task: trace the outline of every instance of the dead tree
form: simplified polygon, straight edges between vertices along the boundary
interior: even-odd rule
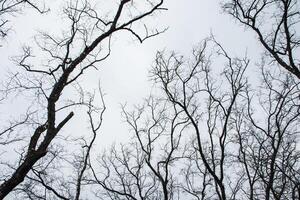
[[[31,173],[26,176],[26,180],[19,186],[16,189],[18,193],[17,197],[33,199],[37,198],[46,199],[80,199],[86,191],[87,181],[92,175],[90,171],[90,161],[93,147],[99,134],[100,134],[99,130],[101,127],[103,120],[103,116],[106,109],[103,97],[101,90],[99,90],[99,94],[81,94],[82,101],[80,107],[85,107],[89,125],[89,131],[85,131],[85,136],[81,135],[72,139],[63,139],[63,145],[68,146],[68,148],[72,148],[72,154],[68,153],[64,148],[58,145],[51,148],[50,149],[48,157],[43,159],[40,163],[32,167]],[[98,100],[95,95],[99,95],[101,100],[100,105],[96,106],[95,100]]]
[[[231,58],[221,45],[213,39],[216,51],[209,52],[209,46],[211,42],[205,41],[199,49],[193,51],[193,61],[187,60],[175,54],[165,57],[163,53],[158,53],[155,66],[152,73],[168,100],[177,106],[178,110],[184,112],[190,124],[188,129],[192,137],[192,142],[188,143],[188,150],[181,159],[186,168],[181,168],[185,178],[181,186],[182,192],[187,192],[193,199],[297,199],[299,195],[299,152],[298,147],[299,131],[299,96],[300,92],[298,79],[280,69],[276,72],[265,71],[266,67],[262,66],[261,76],[262,80],[260,88],[257,93],[249,83],[245,75],[245,71],[250,61],[246,58]],[[212,67],[214,62],[220,63],[219,58],[223,58],[224,66],[218,79]]]
[[[214,38],[206,39],[197,49],[192,51],[192,58],[188,59],[175,53],[168,55],[164,52],[158,52],[155,65],[151,71],[151,77],[159,89],[159,98],[146,99],[146,105],[136,106],[134,112],[123,111],[126,121],[134,132],[133,142],[121,147],[119,151],[114,146],[109,154],[105,153],[99,159],[99,171],[93,170],[95,180],[91,180],[89,184],[97,184],[102,187],[97,194],[105,199],[183,199],[252,199],[299,199],[299,193],[299,123],[300,107],[299,96],[300,92],[298,79],[280,68],[275,71],[266,71],[265,66],[261,66],[261,84],[257,90],[251,85],[246,75],[246,69],[251,63],[246,57],[240,58],[232,58]],[[214,68],[215,64],[224,68]]]
[[[236,115],[237,142],[239,146],[239,151],[237,158],[244,172],[245,179],[247,183],[244,190],[245,199],[295,199],[299,198],[299,181],[299,169],[300,169],[298,144],[299,132],[299,95],[300,91],[299,84],[290,74],[286,74],[282,72],[278,75],[262,69],[263,80],[260,92],[255,93],[248,91],[245,96],[247,104]]]
[[[172,104],[168,104],[167,100],[151,97],[145,100],[145,104],[141,106],[136,106],[134,111],[127,111],[123,107],[123,113],[126,121],[134,133],[132,140],[128,145],[121,146],[119,152],[114,145],[109,154],[105,153],[99,158],[99,173],[95,173],[95,180],[104,190],[101,194],[106,196],[109,199],[121,199],[125,198],[134,200],[159,199],[169,200],[178,198],[178,177],[175,176],[176,167],[182,155],[179,146],[181,137],[188,124],[187,119]]]
[[[28,0],[1,0],[0,3],[0,39],[2,39],[6,37],[10,29],[9,25],[8,27],[9,20],[8,18],[12,16],[14,16],[18,13],[22,12],[22,9],[23,11],[25,7],[29,7],[32,8],[42,14],[48,11],[45,7],[45,5],[42,5],[41,2]]]
[[[141,42],[148,38],[161,33],[157,30],[146,30],[146,34],[142,35],[134,26],[139,23],[145,18],[152,15],[160,10],[165,10],[162,8],[163,0],[157,1],[146,1],[142,3],[139,12],[132,12],[137,9],[131,0],[121,0],[116,8],[115,12],[106,18],[100,16],[97,10],[88,1],[76,2],[68,4],[63,11],[69,22],[69,29],[59,37],[50,35],[46,33],[41,33],[36,39],[36,47],[23,47],[24,52],[23,55],[15,59],[16,63],[23,69],[22,73],[17,72],[13,74],[5,89],[5,93],[6,97],[14,93],[23,94],[31,94],[33,97],[32,101],[33,113],[37,115],[30,115],[30,122],[32,126],[32,132],[27,139],[22,138],[21,148],[24,151],[19,154],[18,161],[13,164],[3,161],[3,163],[7,168],[1,178],[0,193],[0,199],[2,199],[14,190],[26,178],[30,171],[38,176],[40,173],[35,172],[34,167],[37,165],[43,165],[42,161],[50,151],[49,149],[55,139],[62,129],[71,119],[74,115],[72,108],[80,103],[64,96],[63,92],[72,87],[76,82],[89,69],[99,67],[99,63],[107,58],[110,54],[111,49],[110,44],[110,38],[120,31],[126,31],[130,33]],[[13,125],[0,135],[4,138],[8,132],[12,135]],[[41,57],[39,61],[34,55],[36,48]],[[77,178],[77,183],[80,184],[82,174]],[[52,189],[44,185],[45,189],[52,191]],[[75,199],[81,194],[78,190]],[[42,181],[39,182],[43,185]]]
[[[299,8],[299,2],[296,0],[229,0],[224,5],[224,10],[234,17],[239,22],[243,24],[248,28],[252,29],[256,34],[260,42],[273,62],[270,65],[278,65],[286,69],[289,73],[294,74],[300,80],[300,64],[298,59],[297,61],[297,55],[300,47],[299,28],[299,21],[300,17]]]
[[[169,57],[165,58],[163,54],[159,53],[156,60],[156,66],[152,72],[157,82],[161,84],[163,91],[170,101],[180,109],[186,116],[191,124],[191,132],[193,132],[193,140],[196,141],[189,145],[195,148],[196,166],[202,168],[199,172],[200,176],[208,175],[212,179],[211,188],[217,196],[215,197],[208,195],[212,198],[225,199],[230,195],[227,188],[230,184],[228,178],[230,157],[229,154],[231,136],[232,116],[237,100],[247,84],[244,73],[249,61],[246,59],[231,59],[220,45],[216,42],[218,50],[215,55],[225,58],[226,63],[222,74],[223,82],[218,82],[211,72],[211,62],[209,48],[206,46],[212,42],[205,40],[199,48],[193,51],[193,61],[186,61],[181,57],[173,54]],[[203,186],[202,197],[205,193],[205,188],[208,184],[203,177],[198,177],[199,180],[203,179],[204,188]],[[190,193],[195,193],[191,190]]]

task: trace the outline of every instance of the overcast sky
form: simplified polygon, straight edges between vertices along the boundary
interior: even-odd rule
[[[158,50],[175,51],[183,54],[188,55],[192,48],[212,32],[216,37],[232,55],[243,56],[246,50],[250,58],[257,59],[260,46],[256,40],[254,35],[250,31],[246,31],[229,16],[222,12],[220,1],[196,0],[166,0],[165,7],[169,9],[160,13],[152,23],[152,26],[169,27],[166,32],[150,39],[141,44],[128,34],[119,34],[115,35],[112,48],[112,53],[110,57],[99,65],[99,70],[90,72],[85,75],[83,85],[96,88],[100,78],[102,88],[106,95],[105,100],[107,108],[104,118],[104,122],[98,144],[104,146],[115,141],[124,141],[129,138],[128,126],[122,122],[120,112],[120,104],[126,103],[130,105],[138,103],[151,92],[151,84],[149,81],[148,72],[152,65],[155,55]],[[48,30],[52,32],[58,31],[64,27],[53,20],[53,16],[42,16],[33,12],[29,11],[14,20],[14,30],[5,43],[5,48],[0,48],[1,61],[4,66],[1,70],[3,71],[15,66],[7,59],[11,56],[15,55],[23,44],[31,41],[33,36],[37,30]],[[85,130],[86,126],[82,126],[80,116],[77,116],[69,125],[70,130],[76,132]],[[1,119],[6,118],[9,114],[1,111]],[[54,1],[58,6],[61,1]],[[56,16],[59,20],[59,15]]]

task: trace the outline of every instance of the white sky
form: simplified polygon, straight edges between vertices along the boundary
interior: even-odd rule
[[[99,71],[93,71],[84,75],[82,79],[85,85],[96,88],[100,77],[102,89],[106,94],[105,98],[107,110],[104,116],[104,122],[101,135],[98,139],[98,145],[105,146],[115,141],[126,141],[129,137],[128,126],[121,121],[120,108],[120,104],[125,102],[129,105],[137,103],[141,103],[143,98],[149,94],[151,90],[151,85],[148,80],[148,71],[153,63],[157,50],[164,49],[168,51],[174,51],[188,55],[192,48],[212,32],[216,37],[232,55],[236,55],[243,56],[247,48],[248,56],[257,58],[260,47],[259,43],[255,40],[255,36],[250,31],[246,31],[229,16],[221,11],[220,1],[196,0],[166,0],[165,5],[168,9],[157,16],[154,22],[169,28],[166,32],[156,37],[150,39],[141,44],[136,41],[128,34],[117,34],[113,43],[111,56],[104,62],[100,64]],[[30,42],[37,29],[45,29],[51,32],[59,31],[61,25],[48,16],[41,16],[30,11],[19,17],[15,20],[14,31],[8,38],[4,48],[0,48],[0,52],[2,63],[1,71],[5,71],[8,68],[14,67],[7,57],[16,55],[16,53],[25,42]],[[85,130],[86,125],[82,125],[80,116],[76,116],[68,126],[68,132],[80,132]],[[4,112],[0,112],[2,119],[10,115]],[[59,4],[59,0],[54,2]],[[58,20],[60,16],[56,16]]]

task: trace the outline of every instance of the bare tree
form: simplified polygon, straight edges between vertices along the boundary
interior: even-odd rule
[[[42,5],[41,2],[28,0],[1,0],[0,3],[0,39],[2,39],[7,36],[8,33],[10,29],[9,25],[8,27],[9,19],[7,19],[11,16],[15,16],[16,14],[21,12],[24,8],[24,7],[28,7],[32,8],[40,13],[44,13],[48,11],[49,10],[45,8],[45,5]]]
[[[179,112],[174,105],[170,104],[165,100],[151,96],[150,98],[146,99],[144,105],[136,107],[136,110],[132,112],[127,111],[123,107],[123,113],[126,121],[129,125],[134,133],[133,141],[127,145],[122,145],[119,152],[114,145],[108,155],[104,154],[99,161],[100,166],[98,174],[94,173],[96,182],[102,186],[104,190],[103,194],[110,199],[123,199],[123,198],[144,200],[145,199],[162,199],[166,200],[179,198],[177,193],[178,187],[177,178],[174,174],[177,169],[176,166],[182,155],[179,147],[181,136],[188,124],[186,118],[182,118],[182,112]]]
[[[224,4],[224,10],[231,15],[241,23],[253,30],[257,35],[260,42],[274,62],[270,63],[273,65],[279,65],[300,79],[300,65],[296,55],[299,54],[300,41],[299,34],[299,21],[300,17],[299,8],[299,2],[296,0],[230,0]]]
[[[230,162],[230,148],[232,117],[237,101],[247,84],[244,74],[246,68],[249,62],[247,59],[231,59],[220,45],[216,43],[218,48],[217,55],[224,57],[226,62],[223,73],[224,81],[219,83],[211,74],[211,61],[207,47],[208,41],[204,41],[201,47],[193,51],[193,56],[194,60],[186,63],[181,59],[173,55],[169,58],[164,58],[159,54],[156,61],[157,64],[154,70],[154,74],[162,85],[164,92],[170,100],[183,111],[190,121],[195,141],[194,146],[197,151],[196,156],[200,158],[204,168],[199,172],[209,175],[212,179],[215,192],[219,199],[226,199],[230,192],[226,192],[226,185],[230,185],[228,173],[228,162]],[[206,102],[206,107],[202,108],[201,102]]]
[[[81,106],[86,108],[91,135],[88,137],[81,135],[72,139],[64,141],[64,145],[67,145],[70,149],[74,145],[73,153],[69,155],[64,149],[63,147],[55,148],[51,147],[48,158],[44,158],[41,163],[32,167],[32,173],[30,173],[26,176],[26,180],[16,189],[19,190],[17,197],[37,199],[80,199],[84,191],[87,184],[87,180],[93,175],[90,172],[90,161],[91,153],[103,121],[103,116],[106,109],[104,102],[103,95],[100,89],[99,93],[101,101],[99,106],[95,106],[96,94],[86,94],[87,98],[82,95],[81,99],[86,99],[81,102]]]
[[[148,38],[161,33],[157,30],[151,31],[146,28],[146,34],[142,35],[135,29],[135,25],[142,22],[143,19],[153,14],[162,9],[163,0],[157,1],[146,1],[138,5],[142,6],[138,12],[136,12],[139,8],[135,6],[133,2],[129,0],[121,0],[117,6],[114,14],[106,17],[101,17],[97,10],[87,1],[78,1],[69,3],[63,10],[65,15],[69,21],[68,29],[59,37],[43,33],[36,37],[36,41],[37,47],[33,48],[28,46],[23,48],[23,55],[14,59],[21,68],[23,73],[13,73],[4,91],[5,98],[14,93],[25,95],[27,94],[31,95],[31,104],[30,111],[23,121],[13,124],[2,132],[1,139],[7,136],[8,133],[14,137],[14,141],[22,141],[19,143],[21,151],[15,163],[1,161],[6,168],[1,178],[0,193],[0,199],[2,199],[17,188],[16,187],[26,179],[39,183],[46,190],[51,192],[58,198],[70,198],[79,199],[81,185],[88,162],[90,151],[94,141],[88,142],[84,140],[82,155],[78,157],[78,176],[76,179],[76,191],[75,196],[66,197],[47,184],[43,176],[48,165],[47,163],[53,163],[54,159],[59,157],[54,147],[53,142],[61,131],[74,115],[72,108],[77,105],[86,105],[91,109],[94,107],[87,102],[82,102],[80,98],[78,102],[72,98],[64,96],[63,91],[72,91],[72,87],[76,89],[75,84],[87,69],[93,68],[97,68],[99,63],[107,58],[110,54],[111,48],[110,43],[110,39],[115,33],[123,30],[129,32],[141,42]],[[28,137],[20,136],[14,132],[14,127],[29,124],[32,132]],[[93,110],[88,110],[92,130],[95,136],[96,132],[99,128],[91,118]],[[37,50],[42,57],[40,59],[34,56],[34,50]],[[38,195],[28,192],[28,199],[33,195]],[[31,178],[31,174],[35,175],[35,178]],[[38,198],[47,198],[40,195]],[[63,191],[69,192],[67,188]],[[61,185],[61,187],[66,187],[66,185]],[[53,158],[52,160],[50,154],[52,154]]]
[[[237,19],[255,31],[272,61],[268,65],[278,65],[282,67],[271,69],[266,67],[266,57],[261,64],[260,84],[258,88],[248,81],[246,69],[250,66],[250,61],[246,56],[241,58],[233,57],[212,37],[205,40],[193,50],[190,59],[175,53],[168,54],[163,51],[157,53],[154,66],[150,72],[152,81],[159,89],[131,112],[124,106],[122,112],[125,120],[134,135],[128,144],[115,145],[95,159],[91,153],[102,123],[105,106],[102,93],[89,93],[77,82],[92,68],[99,68],[99,63],[107,58],[111,51],[111,39],[118,31],[125,30],[141,42],[162,32],[155,29],[151,31],[147,27],[144,36],[135,25],[163,8],[163,1],[152,2],[145,0],[146,7],[138,12],[134,3],[129,0],[121,0],[114,13],[110,13],[104,18],[100,17],[96,8],[87,1],[71,3],[63,10],[69,21],[69,30],[58,37],[43,33],[36,37],[37,46],[43,59],[35,59],[34,54],[35,48],[25,47],[23,55],[14,59],[23,70],[23,73],[12,73],[4,92],[3,101],[13,94],[30,95],[29,108],[20,120],[11,122],[0,133],[0,141],[3,148],[18,146],[17,157],[14,163],[4,159],[0,163],[4,170],[1,173],[0,200],[15,191],[16,197],[32,199],[81,199],[85,194],[101,199],[124,199],[133,200],[162,199],[166,200],[185,199],[217,199],[221,200],[234,199],[300,199],[300,154],[299,150],[300,96],[299,80],[300,76],[296,55],[299,45],[295,27],[298,23],[299,13],[296,9],[297,2],[292,0],[232,1],[224,5],[225,9]],[[84,107],[87,112],[87,119],[91,133],[90,137],[82,135],[70,138],[60,134],[73,117],[75,112],[80,113]],[[263,24],[267,18],[272,20],[271,32]],[[77,99],[64,94],[79,94]],[[14,134],[20,130],[31,134]],[[71,153],[64,148],[65,144],[71,149]]]
[[[253,98],[250,91],[246,93],[247,105],[237,115],[237,120],[236,124],[237,136],[239,147],[238,161],[243,164],[243,168],[247,180],[248,190],[244,190],[247,198],[252,199],[295,199],[299,198],[299,183],[295,182],[299,177],[299,154],[297,138],[299,138],[299,83],[289,74],[281,74],[277,76],[268,71],[262,71],[263,79],[262,87],[259,99]],[[259,106],[253,107],[254,101],[259,102]],[[257,116],[256,110],[260,110],[260,116]],[[293,176],[295,180],[291,179]]]
[[[266,71],[264,66],[261,67],[261,84],[258,90],[254,90],[246,76],[246,70],[250,63],[246,57],[233,59],[213,37],[204,41],[198,48],[193,50],[191,60],[172,52],[168,57],[164,51],[157,54],[156,63],[151,72],[151,77],[161,90],[161,97],[155,100],[155,105],[148,100],[146,105],[150,105],[149,112],[145,106],[137,107],[135,112],[125,112],[126,121],[134,131],[134,138],[137,142],[130,144],[118,152],[115,147],[108,156],[101,157],[99,173],[106,171],[102,176],[96,174],[95,178],[101,186],[108,199],[198,199],[299,199],[299,193],[299,123],[300,106],[299,97],[300,91],[298,79],[280,68],[276,71]],[[213,65],[223,63],[223,68],[216,70]],[[149,187],[164,194],[164,197],[152,191]],[[171,124],[171,128],[167,129],[167,124]],[[146,112],[150,117],[143,117]],[[158,106],[164,109],[153,109]],[[138,195],[151,193],[151,195]]]
[[[159,82],[165,95],[186,114],[191,124],[191,128],[194,133],[194,141],[188,145],[192,148],[188,157],[187,168],[183,170],[186,175],[186,183],[183,189],[197,199],[209,199],[213,198],[224,199],[299,199],[298,189],[299,165],[299,151],[298,147],[299,131],[299,93],[299,82],[290,73],[286,73],[281,70],[269,72],[262,64],[260,91],[253,91],[244,74],[249,62],[248,58],[231,58],[221,45],[213,39],[213,43],[217,46],[217,56],[208,52],[207,47],[208,42],[204,42],[200,50],[193,50],[193,56],[194,60],[190,62],[184,60],[184,58],[173,54],[166,58],[158,54],[154,75]],[[215,78],[212,67],[212,58],[217,62],[219,56],[225,58],[225,66],[221,73],[221,77]],[[191,172],[191,170],[198,171],[198,173]],[[198,183],[194,180],[198,176]]]
[[[299,53],[299,37],[298,33],[300,16],[299,13],[299,2],[293,0],[247,1],[234,0],[224,3],[224,10],[231,15],[241,23],[253,30],[257,35],[260,42],[265,49],[269,58],[271,58],[270,67],[277,65],[285,69],[289,73],[285,73],[280,70],[270,70],[265,67],[267,59],[263,57],[264,63],[262,69],[262,87],[259,100],[253,97],[251,92],[247,92],[247,106],[248,110],[237,114],[238,118],[236,123],[240,148],[238,159],[243,163],[248,184],[249,189],[244,192],[249,199],[265,198],[263,199],[295,199],[299,198],[299,183],[290,177],[294,177],[299,180],[299,161],[297,161],[299,154],[297,138],[300,136],[297,130],[299,123],[299,84],[298,82],[300,77],[298,53]],[[264,118],[255,114],[256,107],[262,107],[260,111]],[[298,80],[294,79],[291,74],[296,76]]]

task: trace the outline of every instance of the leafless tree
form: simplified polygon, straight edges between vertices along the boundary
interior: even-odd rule
[[[272,58],[272,62],[271,65],[279,65],[300,79],[300,64],[297,55],[299,52],[300,43],[299,30],[299,22],[300,18],[299,7],[299,2],[296,0],[230,0],[225,3],[224,6],[225,11],[247,27],[253,30],[257,35],[260,42],[266,51],[268,56]]]
[[[89,125],[89,129],[91,134],[88,138],[81,135],[75,138],[64,141],[64,144],[71,148],[73,147],[72,154],[68,154],[63,147],[59,146],[50,149],[49,156],[41,161],[41,163],[32,167],[32,173],[30,173],[26,176],[26,180],[18,187],[16,189],[18,192],[17,197],[33,199],[82,199],[82,193],[85,192],[86,183],[88,178],[93,175],[89,173],[90,169],[90,159],[93,146],[99,133],[99,130],[103,121],[103,116],[106,109],[101,89],[99,95],[102,103],[97,107],[93,101],[97,99],[95,94],[87,94],[87,97],[81,97],[84,99],[86,98],[86,101],[82,101],[81,107],[86,107]]]
[[[298,146],[299,130],[299,82],[293,79],[292,74],[281,74],[276,76],[269,71],[262,71],[263,77],[263,83],[259,98],[254,98],[252,92],[246,92],[247,105],[236,114],[236,119],[237,141],[239,145],[239,153],[237,157],[238,161],[243,165],[244,174],[248,183],[247,190],[244,190],[246,197],[250,199],[299,199],[299,182],[294,180],[299,180],[299,151]],[[259,106],[254,106],[255,101]],[[258,117],[257,110],[260,110]]]
[[[213,181],[214,192],[218,199],[224,199],[229,198],[230,192],[226,191],[226,187],[230,186],[229,179],[234,177],[228,176],[230,169],[229,163],[230,161],[230,143],[232,132],[231,128],[232,124],[233,112],[236,106],[237,101],[247,84],[244,74],[246,68],[249,62],[247,59],[232,59],[219,44],[214,42],[218,49],[216,53],[217,57],[222,57],[226,59],[225,67],[222,73],[224,80],[219,82],[212,76],[211,67],[211,56],[207,48],[208,41],[204,41],[201,47],[193,51],[193,61],[184,63],[184,59],[173,55],[169,58],[165,58],[159,53],[154,70],[154,74],[162,86],[164,92],[170,101],[183,111],[188,118],[191,124],[191,131],[194,132],[194,138],[195,142],[191,145],[197,150],[195,154],[201,161],[202,169],[201,174],[209,174]],[[198,162],[197,167],[201,165]],[[212,196],[209,198],[217,198]]]
[[[63,32],[61,36],[55,36],[45,33],[41,33],[35,38],[36,46],[32,47],[27,46],[23,48],[23,55],[15,58],[17,65],[21,67],[21,71],[11,72],[11,76],[2,92],[6,99],[16,94],[30,97],[28,113],[20,122],[13,123],[7,128],[1,132],[1,141],[5,141],[1,149],[18,148],[16,159],[12,162],[4,159],[1,162],[4,169],[1,174],[0,193],[0,200],[13,191],[25,191],[28,198],[36,198],[45,199],[49,191],[54,198],[69,199],[79,199],[85,171],[88,166],[90,153],[96,133],[100,125],[93,121],[94,106],[91,105],[92,101],[84,101],[80,98],[77,100],[69,95],[65,96],[63,92],[81,91],[75,82],[90,68],[99,68],[99,63],[107,58],[110,54],[111,48],[110,40],[118,31],[127,31],[141,42],[148,38],[158,34],[162,31],[146,28],[145,34],[140,33],[140,29],[136,27],[147,17],[163,9],[163,0],[155,1],[145,1],[135,5],[131,0],[122,0],[117,5],[114,13],[110,12],[106,17],[102,17],[92,3],[88,1],[73,1],[67,4],[63,11],[68,20],[68,29]],[[60,156],[61,149],[58,135],[74,115],[74,106],[87,106],[91,129],[94,135],[90,143],[85,139],[80,140],[82,144],[82,154],[77,156],[76,162],[72,162],[77,170],[75,193],[68,186],[72,187],[72,183],[66,184],[60,184],[60,190],[56,189],[51,183],[59,184],[54,175],[46,177],[48,173],[60,167],[60,160],[67,162],[71,161]],[[46,191],[43,195],[32,191],[35,184]],[[27,188],[19,187],[24,179],[28,180]],[[22,134],[15,133],[22,130]],[[13,147],[8,145],[13,143]]]
[[[99,173],[106,171],[101,175],[95,174],[96,179],[109,199],[198,199],[299,199],[299,139],[300,91],[298,79],[291,74],[279,68],[272,72],[261,66],[261,84],[258,90],[254,90],[254,86],[249,83],[245,72],[250,63],[246,57],[233,59],[215,39],[211,38],[206,40],[197,48],[193,50],[191,59],[187,59],[175,53],[166,56],[166,52],[158,52],[155,65],[151,72],[151,77],[161,90],[161,97],[155,100],[155,104],[147,102],[151,109],[147,112],[147,106],[137,107],[135,112],[125,112],[126,121],[133,130],[135,142],[118,151],[114,147],[109,155],[101,157]],[[179,134],[172,135],[174,128],[166,129],[168,123],[173,125],[169,127],[177,127],[180,123]],[[150,189],[169,195],[160,196]],[[161,153],[156,153],[162,147],[167,148]],[[148,120],[143,121],[145,113],[149,115]],[[175,183],[170,185],[164,188],[164,184],[169,182]],[[166,161],[167,156],[171,158],[168,166]],[[176,141],[175,146],[170,145],[172,140]],[[224,68],[214,68],[215,64]],[[152,109],[158,106],[164,109]],[[173,121],[167,123],[166,119]]]
[[[22,73],[12,71],[6,87],[3,91],[2,101],[15,94],[29,96],[29,107],[19,120],[13,120],[0,132],[1,156],[5,157],[5,151],[13,146],[18,147],[16,151],[17,159],[12,161],[3,159],[0,164],[4,167],[1,173],[0,200],[12,193],[18,198],[37,199],[80,199],[87,193],[89,198],[141,200],[156,199],[172,200],[179,199],[217,199],[221,200],[234,199],[300,199],[300,160],[299,143],[300,105],[299,70],[297,54],[299,42],[295,27],[298,23],[299,15],[296,1],[290,0],[261,0],[231,1],[223,7],[238,20],[255,31],[272,61],[261,63],[260,86],[253,85],[247,78],[247,68],[251,63],[247,57],[233,57],[212,37],[205,40],[193,50],[190,59],[175,53],[168,54],[163,51],[157,53],[154,66],[150,72],[152,81],[158,88],[142,105],[136,106],[130,112],[125,105],[122,111],[125,120],[134,135],[128,144],[115,145],[94,159],[91,153],[102,123],[105,106],[102,93],[89,93],[77,82],[92,68],[98,69],[100,63],[110,55],[111,48],[110,39],[119,31],[123,30],[128,32],[140,42],[161,32],[155,29],[151,31],[146,27],[144,36],[135,25],[163,8],[163,1],[152,2],[145,0],[146,8],[137,12],[138,5],[129,0],[123,0],[117,5],[115,14],[110,12],[105,18],[100,17],[96,8],[87,1],[69,3],[63,11],[69,21],[69,29],[59,37],[43,33],[36,37],[37,48],[23,47],[24,54],[14,59],[23,70]],[[75,112],[79,113],[87,110],[87,119],[91,133],[90,137],[81,135],[72,137],[65,136],[62,132],[73,117]],[[263,23],[267,18],[272,22],[269,30]],[[36,59],[33,52],[37,49],[42,59]],[[271,70],[270,65],[282,66]],[[66,144],[72,150],[66,151]],[[25,134],[15,134],[19,131]]]
[[[186,117],[182,118],[182,112],[177,111],[174,105],[170,104],[164,99],[155,98],[152,96],[146,100],[144,105],[136,107],[136,110],[132,112],[127,111],[123,107],[123,113],[126,121],[129,125],[134,133],[133,142],[121,147],[119,151],[114,146],[108,155],[104,154],[99,160],[99,173],[94,173],[96,182],[102,186],[104,190],[103,194],[109,199],[121,199],[125,198],[130,199],[162,199],[166,200],[178,198],[177,176],[175,176],[177,163],[182,156],[179,147],[181,136],[188,124]]]
[[[271,58],[270,66],[278,65],[289,72],[285,73],[280,70],[271,70],[266,68],[267,60],[265,56],[262,71],[262,87],[259,100],[252,96],[251,92],[247,92],[247,106],[248,110],[238,114],[239,118],[236,122],[240,149],[238,160],[243,163],[248,182],[249,189],[244,192],[249,199],[299,199],[299,182],[294,180],[299,180],[299,149],[298,145],[299,132],[297,131],[299,124],[299,81],[300,75],[299,66],[299,36],[298,32],[300,15],[299,10],[299,2],[292,0],[276,0],[264,1],[249,0],[242,1],[238,0],[234,0],[224,3],[224,9],[241,23],[253,30],[257,35],[260,42],[265,49],[269,58]],[[256,107],[260,107],[261,116],[255,114]],[[294,80],[293,75],[297,76],[298,80]]]
[[[9,25],[8,27],[9,19],[7,19],[11,16],[15,16],[16,14],[21,12],[24,8],[25,7],[30,7],[39,12],[40,13],[44,13],[48,11],[49,10],[45,8],[45,5],[42,5],[41,2],[37,1],[25,0],[1,0],[0,3],[0,39],[3,39],[8,33],[10,29]]]
[[[280,69],[271,71],[267,70],[262,64],[260,91],[253,91],[252,87],[248,82],[244,72],[249,64],[248,58],[231,58],[221,45],[213,39],[213,43],[217,45],[217,56],[208,52],[207,47],[208,42],[204,42],[200,50],[193,50],[193,62],[188,62],[182,57],[173,54],[169,57],[164,57],[158,53],[154,75],[159,82],[166,97],[186,114],[191,124],[191,129],[194,133],[194,141],[188,145],[192,148],[188,157],[187,168],[183,169],[187,177],[184,189],[196,199],[285,199],[295,199],[299,198],[299,168],[299,124],[300,120],[299,83],[298,79]],[[225,59],[224,68],[218,78],[213,74],[212,63],[217,62],[219,56]],[[198,183],[194,180],[198,176]]]

